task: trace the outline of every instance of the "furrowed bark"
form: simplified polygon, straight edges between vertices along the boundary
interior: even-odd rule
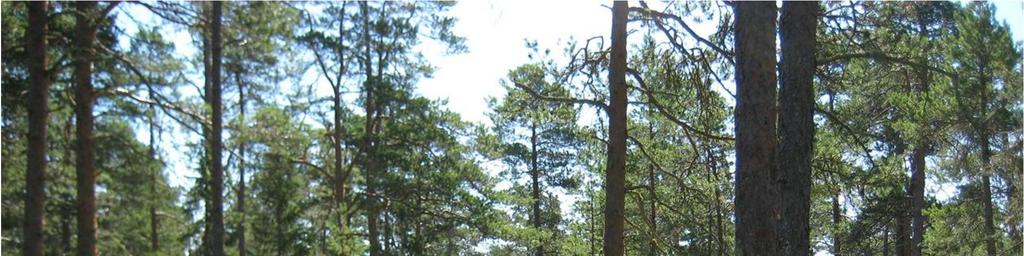
[[[608,112],[609,121],[607,155],[607,170],[605,180],[606,205],[605,210],[604,255],[624,255],[624,222],[626,154],[627,112],[627,90],[625,82],[627,52],[626,51],[626,30],[628,10],[628,3],[624,1],[616,1],[613,5],[613,10],[611,37],[612,43],[608,77],[610,97]]]
[[[778,200],[774,167],[774,157],[776,145],[776,57],[775,53],[776,7],[774,2],[734,2],[737,99],[735,113],[736,155],[736,199],[735,203],[736,215],[735,236],[738,255],[780,255],[776,223],[779,216],[777,205]]]

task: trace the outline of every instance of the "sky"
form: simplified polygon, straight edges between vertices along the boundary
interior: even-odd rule
[[[416,92],[430,99],[447,100],[446,108],[460,114],[464,120],[479,123],[489,123],[486,117],[487,110],[486,97],[501,97],[505,92],[498,82],[506,77],[507,72],[519,65],[530,63],[530,50],[526,45],[526,40],[536,40],[541,50],[550,49],[553,57],[558,57],[570,39],[582,40],[596,36],[606,36],[610,31],[611,12],[609,8],[611,1],[584,1],[580,0],[550,1],[527,0],[523,1],[498,1],[475,0],[458,2],[449,13],[459,19],[454,28],[455,34],[465,37],[468,52],[454,55],[446,55],[435,43],[427,42],[420,48],[430,63],[436,67],[433,77],[421,79]],[[168,175],[172,185],[186,188],[191,186],[191,177],[196,177],[195,166],[184,153],[186,148],[180,146],[182,139],[174,139],[176,135],[165,135],[160,146],[170,166]],[[1015,41],[1024,41],[1024,1],[994,1],[997,8],[997,18],[1009,24]],[[192,40],[186,33],[169,31],[180,53],[193,54]],[[955,189],[955,186],[932,186],[928,193],[948,198]],[[142,140],[149,134],[140,128],[139,136]],[[153,18],[142,15],[138,19],[146,20]],[[638,28],[636,24],[631,24],[630,29]],[[567,202],[562,206],[572,205]]]

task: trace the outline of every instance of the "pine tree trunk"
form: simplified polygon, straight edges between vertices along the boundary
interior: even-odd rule
[[[776,53],[775,49],[776,7],[774,2],[734,2],[737,103],[735,111],[736,159],[736,197],[735,201],[736,217],[736,229],[735,234],[737,255],[782,255],[778,249],[777,220],[779,218],[777,193],[774,170],[774,157],[776,145]]]
[[[92,81],[92,67],[95,56],[94,45],[96,34],[96,2],[84,1],[75,3],[75,8],[78,14],[76,18],[76,28],[74,52],[74,69],[76,129],[76,159],[78,242],[77,250],[79,255],[97,255],[97,229],[95,188],[97,175],[96,170],[95,146],[93,130],[94,120],[93,114],[94,96]]]
[[[534,228],[538,230],[542,230],[541,207],[541,198],[540,175],[538,164],[538,158],[537,145],[539,144],[536,124],[532,124],[531,129],[531,157],[530,170],[532,183],[531,190],[531,196],[533,200],[531,218]],[[537,256],[544,256],[544,249],[543,244],[547,241],[541,240],[539,245],[535,248],[534,255]]]
[[[30,86],[26,103],[26,107],[28,114],[28,139],[26,155],[27,165],[25,176],[26,193],[24,214],[25,220],[23,232],[22,254],[28,256],[42,256],[45,250],[44,243],[45,209],[46,197],[45,189],[46,181],[48,145],[48,125],[49,113],[48,104],[50,81],[47,69],[48,65],[47,46],[46,36],[48,32],[48,11],[49,7],[47,1],[27,2],[28,16],[28,28],[25,35],[28,58],[29,78]]]
[[[813,81],[816,68],[815,61],[817,14],[819,6],[818,2],[782,2],[780,24],[781,36],[781,85],[779,97],[779,127],[780,143],[777,149],[777,158],[782,214],[779,233],[781,240],[780,248],[784,255],[810,255],[809,221],[811,182],[811,163],[815,130],[813,119],[814,111],[814,96]]]
[[[924,227],[924,219],[922,212],[925,203],[924,198],[925,174],[925,160],[927,145],[921,142],[914,148],[912,153],[911,168],[912,169],[910,189],[911,201],[911,219],[912,232],[911,243],[911,255],[917,256],[921,255],[921,248],[923,239]]]
[[[246,164],[247,142],[243,139],[239,144],[238,153],[239,160],[238,167],[239,176],[238,181],[238,192],[237,199],[238,209],[240,216],[240,221],[238,229],[239,239],[237,246],[239,256],[247,256],[246,229],[247,214],[246,207],[247,194],[246,191]],[[239,110],[238,116],[240,125],[238,129],[239,135],[243,135],[247,129],[246,116],[246,106],[245,89],[244,84],[240,77],[240,73],[236,72],[235,77],[239,92],[238,98]]]
[[[991,176],[992,171],[991,162],[991,157],[992,153],[990,147],[990,142],[987,130],[982,130],[980,138],[981,153],[983,169],[982,172],[982,202],[984,218],[984,225],[986,254],[992,256],[996,255],[995,231],[994,222],[994,212],[992,201]],[[983,126],[983,129],[987,129],[987,126]]]
[[[206,141],[208,148],[210,177],[209,192],[208,224],[208,246],[213,256],[221,256],[225,255],[224,245],[223,198],[223,176],[222,153],[223,146],[222,137],[222,115],[221,74],[222,52],[221,41],[223,2],[213,0],[208,19],[209,47],[209,65],[207,69],[206,79],[208,83],[206,99],[211,111],[211,123]]]
[[[613,5],[613,11],[611,37],[611,53],[608,76],[610,97],[608,113],[609,120],[607,158],[606,187],[604,247],[604,255],[624,255],[624,220],[625,190],[627,115],[627,91],[625,80],[627,52],[626,53],[627,36],[626,32],[628,11],[628,3],[624,1],[616,1]]]
[[[906,256],[911,255],[911,246],[910,217],[909,204],[910,198],[904,196],[899,199],[901,202],[899,209],[895,209],[896,214],[895,247],[895,254],[899,256]]]
[[[157,204],[159,196],[157,194],[157,187],[160,181],[161,175],[161,171],[160,167],[153,168],[150,187],[150,211],[150,252],[156,255],[159,251],[159,220],[157,208]],[[152,106],[150,109],[149,124],[149,155],[151,160],[155,162],[157,158],[156,149],[155,120],[156,110]],[[153,92],[150,88],[149,93],[150,98],[153,98]]]
[[[377,171],[374,146],[376,107],[375,91],[376,83],[373,76],[373,69],[371,63],[371,59],[369,26],[371,25],[369,21],[369,8],[367,2],[360,2],[360,5],[363,18],[363,38],[365,54],[363,64],[366,76],[366,80],[364,86],[365,95],[364,104],[365,113],[364,150],[364,155],[366,178],[366,183],[368,198],[367,220],[368,238],[370,245],[370,256],[380,255],[381,246],[379,239],[379,230],[378,225],[380,214],[377,204],[379,197],[376,191],[376,184],[375,175]]]
[[[840,256],[842,251],[841,241],[840,236],[841,234],[838,228],[841,224],[842,218],[842,208],[839,202],[839,193],[837,193],[832,196],[832,222],[834,231],[831,236],[832,241],[833,245],[831,251],[832,254],[836,256]]]

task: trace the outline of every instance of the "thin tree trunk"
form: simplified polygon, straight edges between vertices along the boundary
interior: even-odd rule
[[[624,1],[616,1],[613,5],[613,11],[611,37],[611,53],[608,78],[609,84],[610,100],[608,112],[609,120],[607,157],[606,188],[604,247],[604,255],[624,255],[624,221],[626,154],[627,119],[627,90],[625,82],[626,62],[627,54],[626,50],[627,38],[626,30],[628,11],[628,3]]]
[[[95,185],[97,176],[96,169],[95,147],[93,130],[94,120],[93,114],[94,96],[92,81],[92,67],[95,57],[94,44],[96,36],[96,10],[97,2],[84,1],[75,3],[75,8],[78,13],[76,17],[76,28],[74,52],[74,64],[76,128],[76,163],[77,187],[78,255],[97,255],[97,231]]]
[[[811,182],[811,163],[815,130],[813,119],[814,111],[814,96],[813,81],[816,68],[815,61],[817,14],[819,2],[786,2],[782,3],[780,23],[781,37],[781,85],[779,97],[779,132],[780,142],[777,148],[777,171],[779,176],[782,217],[779,221],[781,241],[780,248],[784,255],[810,255],[809,221]]]
[[[538,160],[537,145],[539,144],[536,124],[531,124],[531,155],[530,170],[532,182],[531,196],[533,200],[531,219],[532,219],[533,225],[538,231],[542,229],[541,208],[541,198],[540,175]],[[537,256],[544,256],[544,249],[543,244],[547,241],[539,240],[540,244],[535,248],[534,255]]]
[[[839,202],[839,193],[837,193],[832,196],[832,216],[833,232],[831,236],[833,244],[831,252],[832,254],[837,256],[841,255],[842,249],[840,236],[840,232],[837,228],[841,225],[842,217],[842,210],[841,206]]]
[[[776,21],[776,7],[774,2],[734,2],[737,100],[735,112],[736,156],[736,227],[735,236],[738,255],[779,255],[776,224],[779,217],[777,189],[775,184],[774,161],[776,142],[776,77],[775,73],[776,61],[775,41]]]
[[[28,58],[29,78],[30,86],[26,103],[26,107],[28,114],[28,139],[26,157],[27,163],[26,176],[25,220],[23,233],[22,254],[28,256],[40,256],[44,254],[44,235],[46,195],[45,191],[47,166],[48,142],[47,133],[49,113],[48,104],[50,81],[47,69],[48,63],[46,34],[48,33],[48,1],[43,1],[27,2],[28,16],[28,29],[26,33],[26,43]]]
[[[155,254],[159,252],[159,219],[156,205],[158,200],[157,189],[161,175],[161,170],[159,166],[153,169],[150,187],[150,197],[152,201],[150,203],[150,247],[151,253]],[[156,111],[154,107],[150,107],[149,126],[149,155],[151,160],[155,162],[157,158],[156,151],[155,119]],[[153,92],[150,88],[149,93],[150,98],[153,98]]]
[[[912,230],[911,243],[911,255],[916,256],[921,255],[921,248],[923,239],[924,227],[924,219],[922,212],[925,202],[924,198],[925,176],[925,161],[927,146],[926,142],[919,142],[912,152],[911,169],[912,169],[910,189],[911,201],[911,224]]]
[[[247,141],[243,138],[247,128],[247,124],[245,118],[246,106],[245,89],[244,84],[240,77],[240,73],[236,72],[235,77],[239,92],[238,98],[239,102],[239,126],[238,131],[243,137],[239,144],[238,154],[239,160],[238,173],[239,171],[238,190],[237,201],[240,218],[240,222],[238,230],[239,235],[239,239],[237,247],[239,256],[247,256],[246,233],[246,220],[247,218],[246,203],[247,196],[246,191],[246,161]]]
[[[984,226],[986,250],[987,255],[993,256],[997,254],[996,250],[993,205],[992,202],[991,175],[992,168],[991,165],[991,151],[989,138],[987,130],[982,130],[980,138],[982,163],[983,167],[982,174],[982,200],[984,219]],[[983,129],[987,129],[987,126],[983,126]]]
[[[337,50],[337,54],[339,58],[339,71],[338,78],[332,87],[333,91],[334,123],[334,129],[332,134],[334,142],[333,144],[334,158],[334,189],[335,201],[334,203],[337,208],[339,229],[342,234],[347,234],[347,223],[343,209],[342,204],[347,197],[347,190],[346,186],[349,174],[345,172],[342,166],[344,163],[342,141],[343,134],[342,121],[342,100],[340,79],[346,70],[345,59],[343,50],[344,36],[344,23],[345,5],[343,2],[340,16],[341,16],[338,27],[339,37],[338,41],[340,45]],[[343,252],[347,252],[347,241],[342,241]],[[342,235],[341,239],[347,239],[347,235]]]
[[[381,247],[379,239],[379,234],[378,223],[380,214],[377,208],[377,202],[380,198],[376,191],[376,184],[375,175],[377,171],[374,146],[375,126],[376,106],[375,91],[376,83],[373,76],[373,69],[371,63],[370,42],[369,25],[370,27],[368,2],[360,2],[360,5],[363,18],[363,38],[365,54],[363,64],[366,76],[366,80],[364,86],[365,93],[364,106],[366,116],[364,138],[364,157],[366,172],[366,181],[367,193],[369,197],[368,201],[367,220],[368,238],[370,245],[370,255],[375,256],[380,254]]]
[[[209,216],[208,223],[209,248],[213,256],[221,256],[225,254],[224,245],[223,196],[222,135],[222,115],[221,74],[222,52],[221,39],[223,2],[213,1],[210,13],[208,28],[206,32],[210,34],[209,43],[209,65],[207,69],[206,79],[209,85],[206,92],[207,102],[211,110],[211,124],[207,138],[210,172],[209,196],[210,206],[207,210]]]

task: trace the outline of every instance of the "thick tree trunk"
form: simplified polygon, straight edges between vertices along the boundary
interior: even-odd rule
[[[531,218],[534,228],[538,230],[542,230],[541,207],[541,198],[540,175],[538,160],[537,145],[539,144],[536,124],[532,124],[531,129],[531,153],[530,172],[532,182],[531,183],[531,196],[533,200]],[[534,256],[544,256],[544,249],[543,244],[545,241],[541,240],[540,243],[534,251]]]
[[[606,188],[604,246],[604,255],[624,255],[624,221],[626,153],[627,117],[627,90],[625,82],[627,51],[626,53],[627,36],[626,32],[628,9],[628,3],[624,1],[616,1],[613,5],[613,10],[611,37],[611,51],[608,80],[609,84],[610,100],[608,112],[609,120],[607,157]]]
[[[927,144],[923,142],[919,142],[912,152],[911,169],[912,172],[911,177],[910,191],[911,201],[911,224],[912,230],[911,243],[911,255],[916,256],[921,255],[921,249],[924,231],[924,218],[922,213],[925,203],[924,197],[925,177],[925,159],[927,151]]]
[[[48,143],[47,132],[49,113],[48,104],[50,81],[47,69],[48,65],[46,35],[48,31],[48,1],[43,1],[27,2],[28,16],[28,27],[25,44],[27,48],[30,86],[26,103],[26,107],[28,114],[28,139],[26,155],[27,165],[26,174],[26,196],[25,200],[22,254],[28,256],[40,256],[44,254],[44,235],[46,195],[45,189],[47,166]]]
[[[775,2],[734,2],[737,100],[735,112],[736,158],[736,197],[735,201],[736,217],[736,227],[735,236],[738,255],[782,255],[778,249],[777,220],[779,218],[774,157],[776,145],[776,53],[775,49],[776,13]]]
[[[95,185],[97,176],[96,169],[95,147],[93,130],[94,120],[93,114],[94,96],[92,81],[92,67],[95,56],[94,45],[96,34],[96,2],[84,1],[74,3],[78,14],[76,18],[76,28],[74,52],[74,65],[76,129],[76,163],[77,187],[78,255],[97,255],[97,231]]]
[[[208,187],[210,199],[208,211],[208,246],[213,256],[221,256],[225,254],[224,245],[223,198],[222,133],[222,115],[221,74],[222,52],[221,41],[223,2],[213,1],[208,22],[209,44],[209,65],[207,69],[206,79],[208,83],[206,95],[206,100],[211,110],[211,123],[206,140],[209,158],[210,182]]]
[[[780,247],[783,255],[810,255],[809,221],[811,182],[811,161],[813,150],[815,127],[813,120],[815,102],[814,97],[813,80],[816,68],[815,61],[817,14],[819,6],[818,2],[783,2],[780,21],[781,39],[781,91],[779,97],[779,131],[780,143],[777,149],[777,167],[782,215],[779,225]]]

